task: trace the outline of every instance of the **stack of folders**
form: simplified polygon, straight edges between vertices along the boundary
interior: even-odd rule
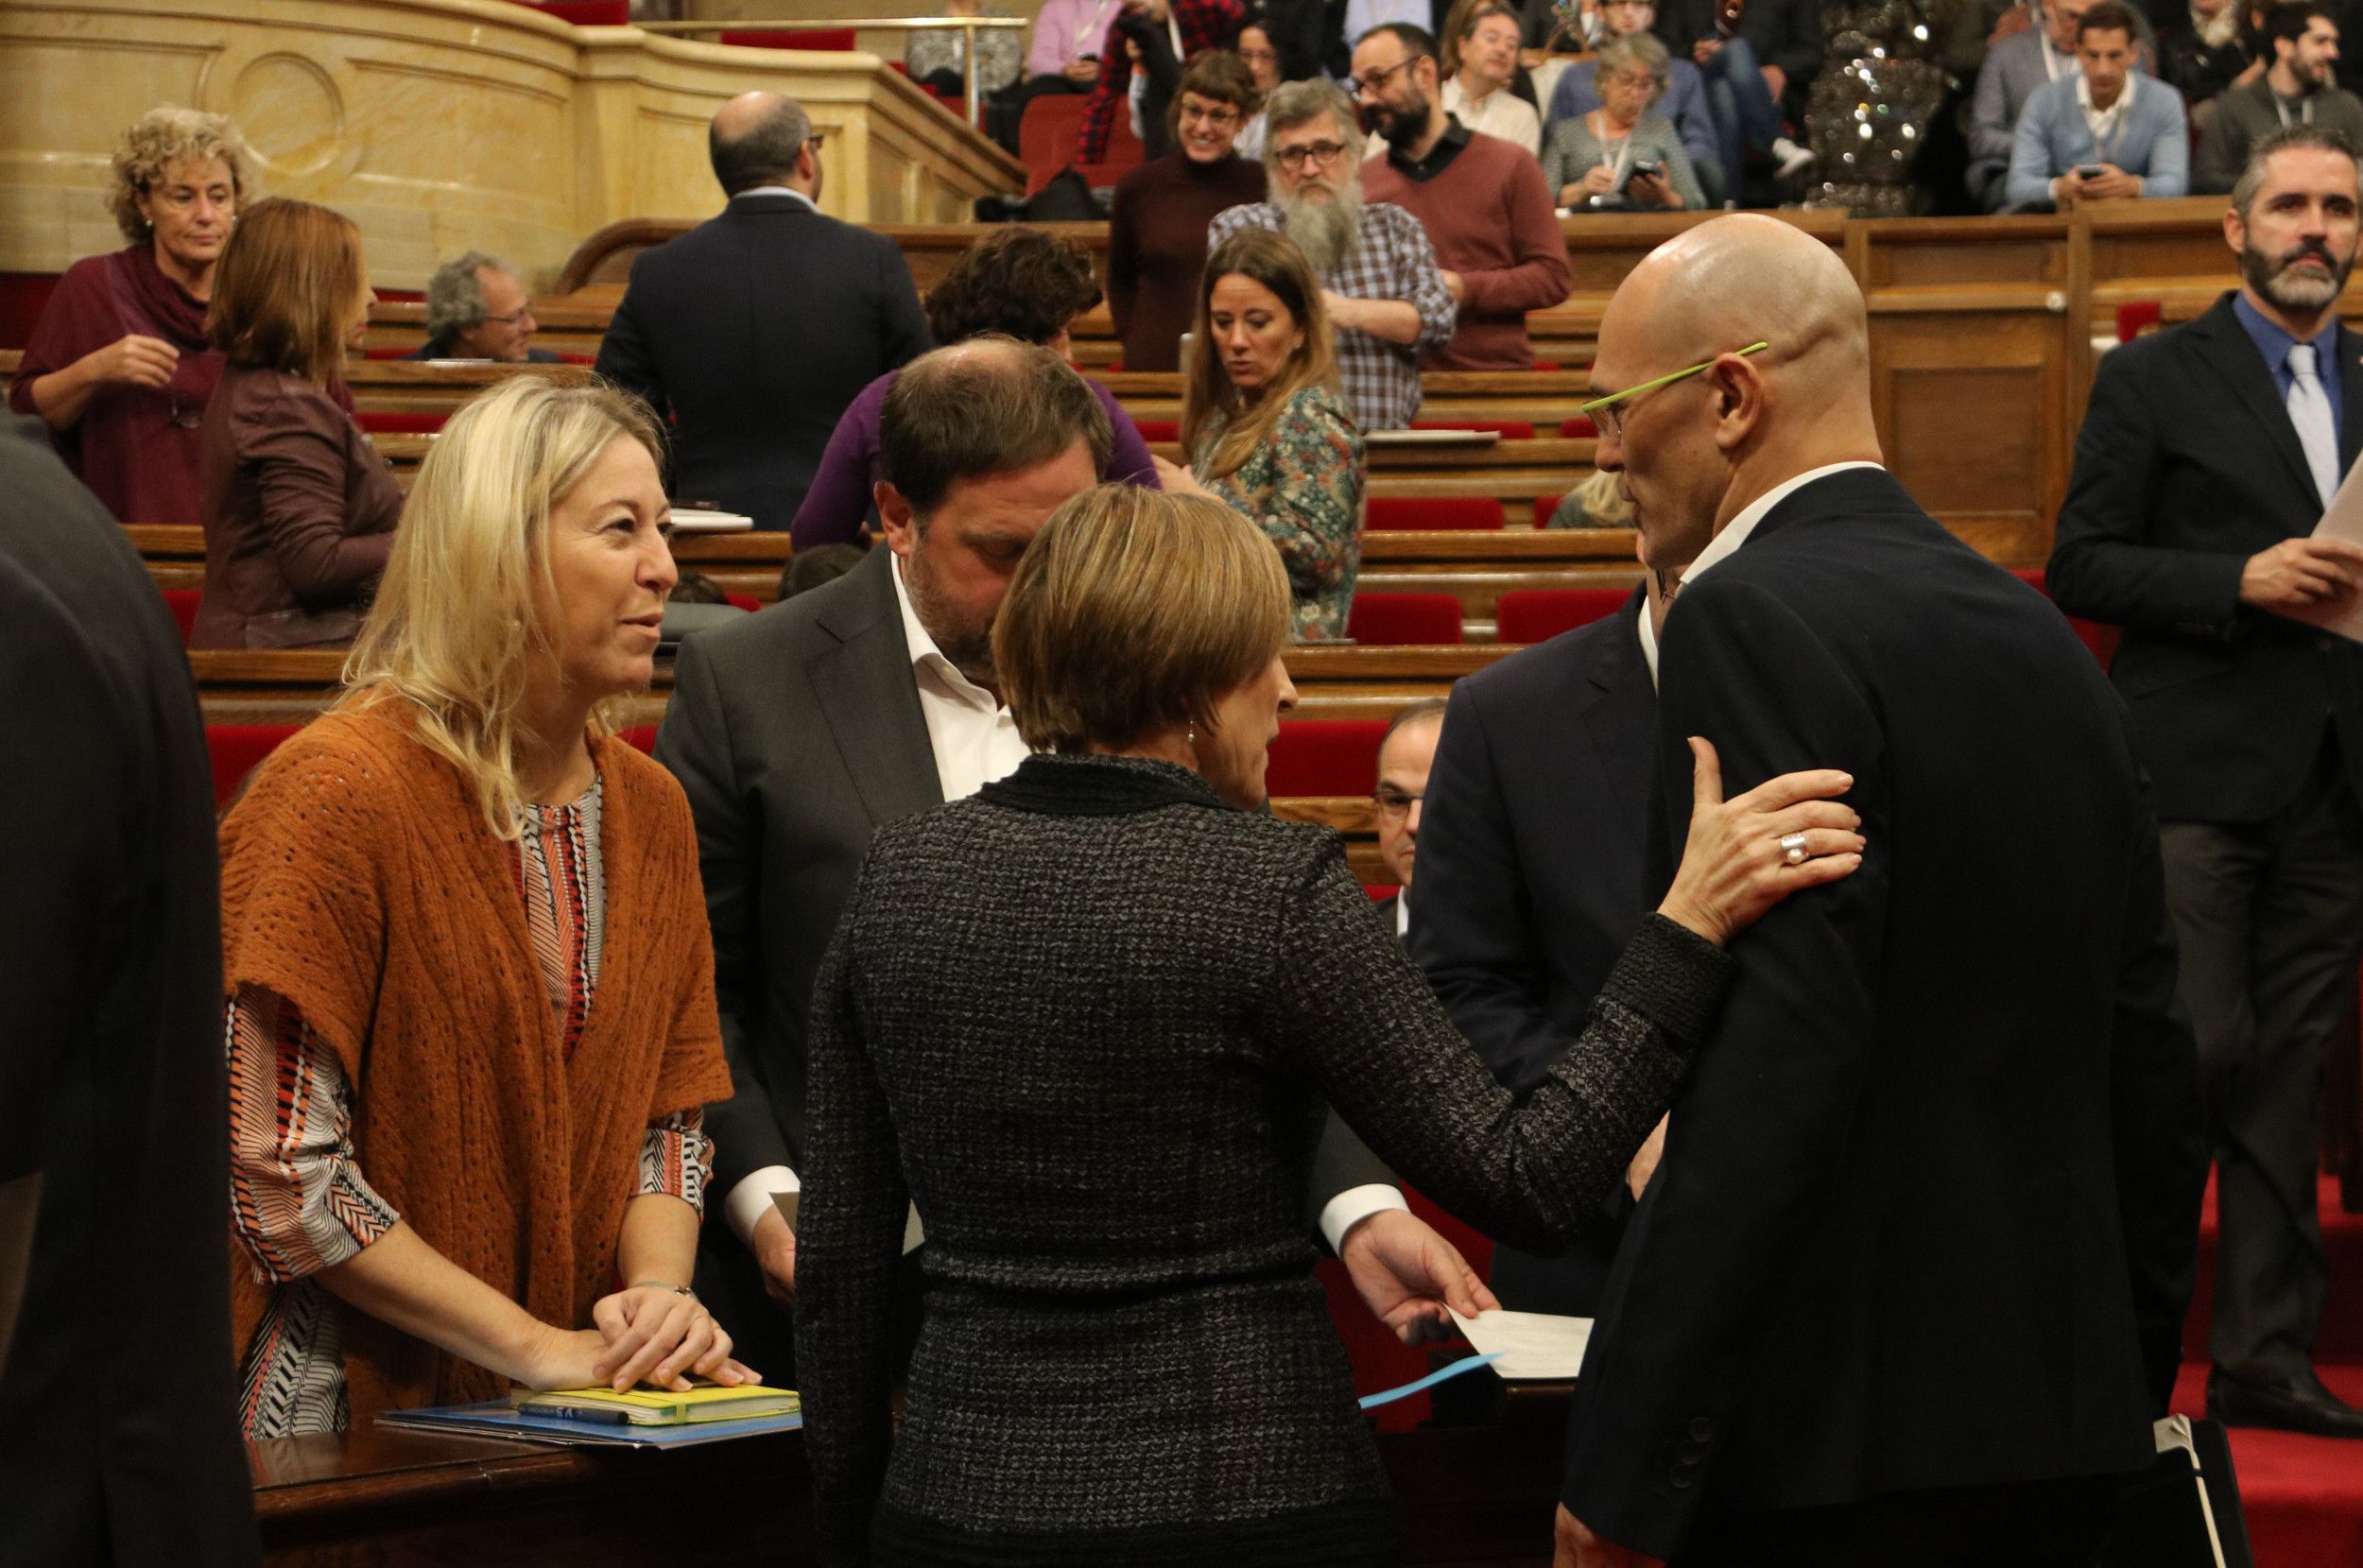
[[[539,1392],[518,1388],[509,1400],[383,1413],[378,1422],[398,1428],[464,1434],[573,1446],[684,1447],[796,1429],[802,1425],[801,1403],[796,1391],[754,1385],[733,1387],[700,1385],[683,1393],[641,1388],[619,1394],[605,1387]]]

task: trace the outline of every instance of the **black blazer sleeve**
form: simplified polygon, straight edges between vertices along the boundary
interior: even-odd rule
[[[1533,1088],[1574,1044],[1576,1037],[1549,1017],[1540,1002],[1549,990],[1550,966],[1537,942],[1525,870],[1500,785],[1484,710],[1465,683],[1453,692],[1429,779],[1418,852],[1418,903],[1411,947],[1449,1017],[1502,1084],[1517,1094]]]
[[[1781,772],[1812,767],[1846,769],[1868,847],[1863,865],[1846,880],[1801,893],[1779,905],[1733,946],[1739,974],[1672,1117],[1665,1155],[1624,1240],[1618,1274],[1578,1389],[1563,1503],[1607,1540],[1660,1559],[1676,1556],[1704,1488],[1672,1483],[1665,1456],[1690,1444],[1707,1468],[1739,1402],[1752,1310],[1780,1268],[1787,1233],[1817,1185],[1828,1180],[1870,1069],[1889,879],[1889,792],[1882,730],[1864,695],[1839,662],[1788,608],[1760,587],[1705,577],[1686,587],[1661,658],[1661,758],[1668,818],[1679,840],[1692,803],[1686,735],[1703,734],[1718,748],[1726,791],[1734,794]]]
[[[793,1164],[766,1085],[753,1064],[754,1012],[766,991],[759,928],[760,825],[738,784],[730,731],[716,675],[694,637],[683,644],[677,662],[674,693],[659,732],[654,755],[679,781],[690,803],[699,837],[700,868],[715,953],[716,995],[724,1049],[733,1082],[733,1097],[706,1109],[706,1129],[714,1142],[715,1192],[725,1196],[746,1176],[766,1166]]]
[[[2129,892],[2111,1055],[2111,1111],[2117,1198],[2125,1239],[2136,1328],[2157,1418],[2166,1414],[2182,1356],[2182,1329],[2193,1294],[2199,1214],[2209,1161],[2201,1130],[2199,1069],[2191,1025],[2178,998],[2175,939],[2166,910],[2158,832],[2150,814],[2144,810],[2135,824],[2139,838]]]
[[[2153,543],[2149,533],[2159,511],[2161,476],[2167,469],[2164,420],[2178,416],[2163,408],[2141,369],[2163,345],[2137,341],[2103,357],[2078,437],[2070,488],[2058,518],[2055,544],[2046,571],[2046,590],[2064,613],[2132,628],[2229,636],[2236,626],[2245,553],[2205,551]]]
[[[595,366],[595,373],[648,403],[662,420],[667,414],[669,407],[645,329],[638,320],[635,305],[636,292],[646,253],[633,262],[632,280],[616,308],[602,340]]]
[[[900,249],[890,241],[882,241],[881,273],[884,290],[885,349],[888,369],[898,369],[934,347],[915,284]]]

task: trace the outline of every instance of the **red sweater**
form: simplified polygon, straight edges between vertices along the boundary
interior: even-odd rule
[[[1570,295],[1571,277],[1562,233],[1540,164],[1525,148],[1489,135],[1470,132],[1456,123],[1415,172],[1407,172],[1395,151],[1364,166],[1365,199],[1400,205],[1422,220],[1442,268],[1461,274],[1465,289],[1453,339],[1423,356],[1423,368],[1441,370],[1521,369],[1534,363],[1524,319],[1527,311],[1560,306]]]

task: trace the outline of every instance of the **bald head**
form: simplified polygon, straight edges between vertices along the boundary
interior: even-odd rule
[[[1705,361],[1763,339],[1770,345],[1755,361],[1762,375],[1784,384],[1784,403],[1808,395],[1820,404],[1853,397],[1868,403],[1868,331],[1864,298],[1842,261],[1827,244],[1783,221],[1760,215],[1739,214],[1710,220],[1660,246],[1636,267],[1612,302],[1600,331],[1604,349],[1613,330],[1639,332],[1668,369]]]
[[[751,91],[730,99],[716,114],[710,126],[709,148],[712,166],[726,194],[732,196],[766,185],[786,185],[802,188],[812,182],[802,171],[802,159],[811,132],[809,118],[794,100],[770,92]]]
[[[1684,566],[1720,527],[1758,496],[1800,474],[1835,462],[1880,458],[1871,405],[1867,315],[1862,294],[1830,247],[1784,221],[1758,215],[1733,215],[1698,225],[1652,251],[1626,277],[1603,318],[1591,378],[1600,395],[1624,391],[1692,366],[1708,367],[1698,375],[1635,395],[1604,418],[1598,462],[1622,475],[1621,487],[1635,506],[1645,560],[1662,571]],[[1738,352],[1760,341],[1768,347],[1744,358]]]

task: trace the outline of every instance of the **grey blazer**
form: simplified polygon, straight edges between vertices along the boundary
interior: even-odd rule
[[[2270,85],[2261,78],[2245,88],[2230,88],[2218,96],[2215,117],[2195,153],[2190,187],[2193,194],[2229,193],[2246,165],[2251,146],[2283,127]],[[2306,105],[2305,123],[2340,133],[2363,145],[2363,100],[2349,91],[2335,86],[2312,95]]]
[[[839,580],[684,642],[655,754],[678,778],[693,807],[716,956],[717,1003],[734,1095],[706,1111],[718,1195],[766,1165],[804,1165],[806,1043],[814,979],[875,830],[943,801],[894,590],[888,550],[880,547]],[[1334,1118],[1313,1169],[1312,1213],[1337,1194],[1358,1185],[1393,1182],[1393,1175]]]

